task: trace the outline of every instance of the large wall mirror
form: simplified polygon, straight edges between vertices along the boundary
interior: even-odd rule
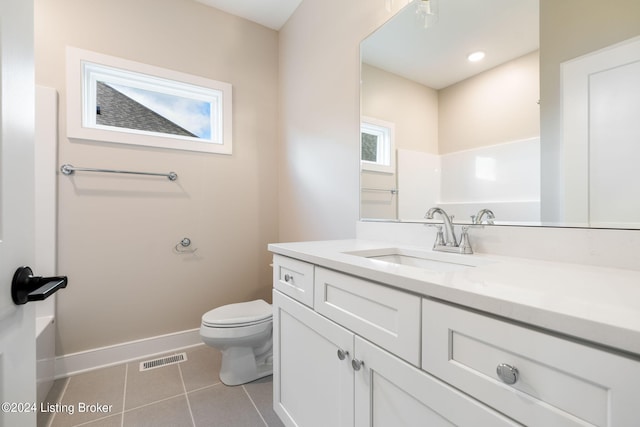
[[[441,206],[459,223],[470,223],[471,217],[485,207],[494,211],[496,224],[625,228],[640,228],[640,187],[635,176],[640,160],[640,3],[635,0],[612,0],[605,3],[594,0],[413,0],[361,43],[361,114],[364,123],[377,120],[393,126],[394,165],[383,170],[373,170],[361,161],[360,211],[362,219],[419,222],[431,206]],[[371,137],[364,131],[363,156],[371,149]],[[484,58],[470,62],[470,54],[482,51]]]

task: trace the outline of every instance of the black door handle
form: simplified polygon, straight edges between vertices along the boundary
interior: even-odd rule
[[[17,305],[21,305],[31,301],[44,300],[50,296],[58,290],[67,286],[68,281],[66,276],[54,277],[33,276],[32,268],[24,266],[17,269],[13,277],[11,291],[13,302]]]

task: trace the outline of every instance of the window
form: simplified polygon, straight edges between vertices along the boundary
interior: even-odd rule
[[[67,48],[68,97],[67,122],[69,138],[83,139],[224,154],[232,154],[231,88],[230,84],[74,48]]]
[[[395,169],[395,154],[393,138],[394,136],[394,124],[373,118],[363,117],[361,124],[361,165],[362,169],[380,172],[390,173],[394,173]]]

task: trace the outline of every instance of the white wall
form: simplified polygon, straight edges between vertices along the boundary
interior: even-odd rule
[[[532,138],[526,140],[516,141],[449,153],[441,156],[441,191],[438,205],[442,207],[450,214],[461,220],[470,220],[470,215],[475,215],[480,209],[487,208],[492,209],[498,221],[521,222],[540,222],[540,138]]]
[[[398,217],[402,220],[409,220],[422,219],[430,207],[435,206],[441,198],[441,156],[420,151],[406,150],[399,149],[397,153],[398,173],[398,186],[401,190],[398,195]]]
[[[440,206],[460,221],[470,221],[470,216],[485,208],[491,209],[501,223],[510,222],[524,222],[540,224],[540,141],[538,137],[525,140],[510,142],[438,155],[408,150],[398,150],[399,218],[406,220],[421,220],[429,207]]]

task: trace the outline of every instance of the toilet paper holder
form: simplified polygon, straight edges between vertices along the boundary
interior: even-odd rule
[[[179,254],[191,254],[196,252],[198,248],[190,248],[191,244],[192,243],[190,238],[186,237],[185,237],[179,241],[174,247],[174,251]]]

